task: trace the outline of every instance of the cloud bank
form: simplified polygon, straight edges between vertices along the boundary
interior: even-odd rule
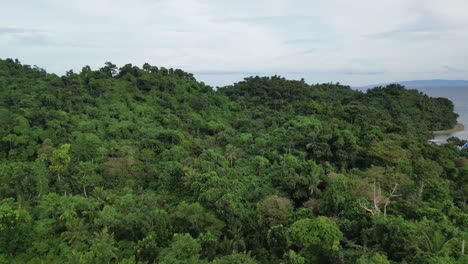
[[[118,65],[129,63],[140,65],[147,62],[153,65],[179,68],[195,73],[197,78],[215,86],[229,84],[250,75],[281,75],[291,78],[303,78],[312,83],[333,81],[355,85],[412,79],[465,79],[468,68],[468,17],[466,13],[468,2],[463,0],[357,0],[301,1],[274,0],[266,1],[162,0],[154,1],[90,0],[72,1],[42,0],[32,1],[19,0],[2,2],[2,15],[0,19],[0,58],[17,58],[27,64],[34,64],[61,75],[70,69],[79,71],[85,64],[98,69],[108,60]]]

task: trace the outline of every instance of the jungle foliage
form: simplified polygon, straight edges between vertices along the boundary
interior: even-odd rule
[[[232,85],[214,89],[181,70],[160,68],[146,64],[141,68],[128,64],[119,68],[110,62],[96,71],[87,66],[77,73],[70,71],[63,76],[48,73],[42,69],[22,64],[15,59],[0,60],[0,263],[358,263],[468,263],[468,258],[462,247],[467,239],[468,215],[468,150],[460,151],[455,144],[465,143],[460,140],[441,146],[428,144],[432,131],[450,128],[457,122],[452,103],[446,99],[429,97],[422,93],[395,84],[362,92],[334,83],[309,85],[303,80],[287,80],[281,77],[250,77]]]

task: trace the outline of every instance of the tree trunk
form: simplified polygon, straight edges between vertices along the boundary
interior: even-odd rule
[[[461,254],[464,255],[465,249],[465,241],[463,238],[462,243],[461,250]]]

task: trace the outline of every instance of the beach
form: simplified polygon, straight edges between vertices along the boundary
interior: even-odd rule
[[[436,136],[442,135],[446,135],[458,132],[461,132],[465,130],[465,128],[463,124],[459,123],[457,123],[453,128],[445,130],[433,131],[433,134]]]
[[[436,140],[446,141],[449,137],[457,137],[463,140],[468,140],[468,129],[464,129],[464,126],[468,126],[468,87],[432,87],[428,88],[419,88],[417,89],[433,97],[442,97],[450,99],[454,104],[454,111],[459,115],[458,122],[457,126],[451,129],[440,131],[435,131],[434,134]]]

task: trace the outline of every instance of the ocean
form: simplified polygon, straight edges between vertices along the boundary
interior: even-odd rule
[[[414,88],[432,97],[442,97],[450,99],[454,104],[454,110],[458,115],[459,113],[458,122],[465,126],[465,131],[450,133],[452,134],[442,135],[436,136],[435,139],[440,140],[445,140],[453,136],[463,139],[468,140],[468,87],[449,87],[445,88],[439,87],[431,87],[427,88]]]

